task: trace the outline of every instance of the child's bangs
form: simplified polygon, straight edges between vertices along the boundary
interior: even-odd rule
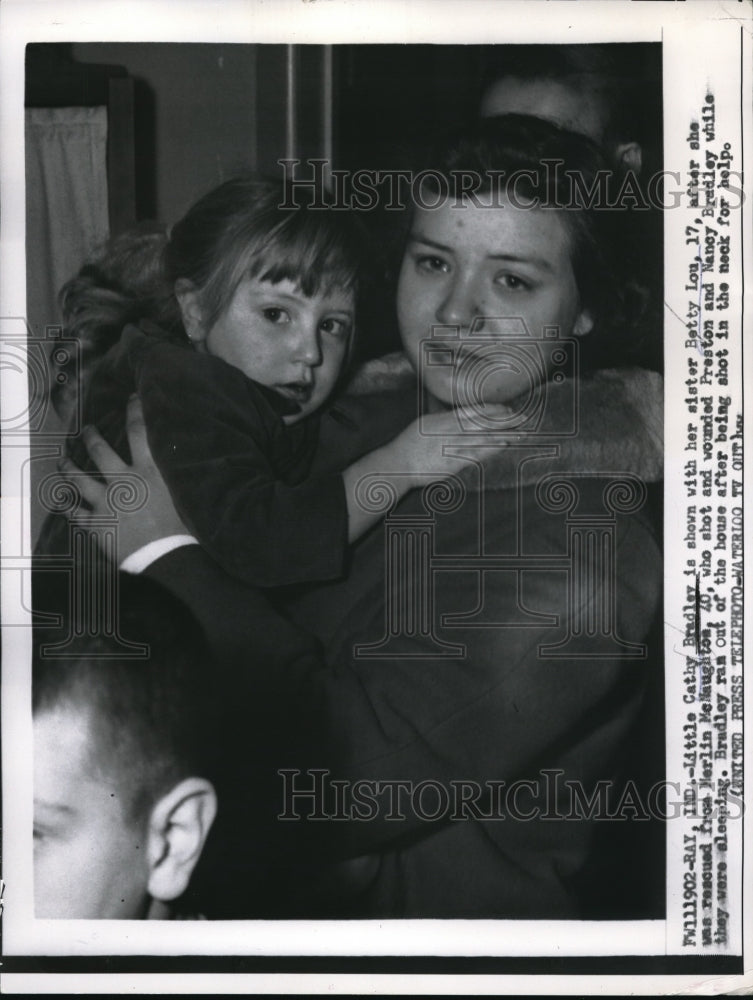
[[[306,296],[310,296],[336,288],[351,289],[356,286],[361,250],[349,220],[338,218],[328,211],[298,210],[291,213],[263,238],[253,252],[248,255],[248,274],[275,283],[286,279],[296,284]]]

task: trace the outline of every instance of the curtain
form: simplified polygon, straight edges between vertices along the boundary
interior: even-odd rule
[[[32,340],[28,346],[28,371],[46,369],[48,376],[54,342],[47,339],[47,328],[62,323],[56,300],[60,287],[75,274],[85,258],[108,237],[108,196],[106,167],[107,111],[105,107],[51,109],[27,109],[25,124],[27,318]],[[59,454],[60,444],[52,445],[48,435],[59,435],[64,428],[49,401],[50,381],[49,377],[29,379],[30,411],[41,415],[31,428],[31,487],[32,540],[37,534],[44,511],[40,509],[37,493],[40,480],[55,469],[55,455]]]
[[[26,113],[27,258],[27,318],[36,337],[45,337],[45,326],[60,322],[56,299],[60,286],[72,276],[90,252],[108,237],[108,224],[106,158],[107,124],[106,107],[89,108],[29,109]]]

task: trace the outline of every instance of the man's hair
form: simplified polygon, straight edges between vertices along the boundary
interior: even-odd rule
[[[63,623],[52,628],[36,627],[32,673],[33,714],[69,707],[87,716],[92,740],[90,755],[92,768],[115,782],[123,807],[124,818],[130,825],[145,822],[155,801],[188,776],[212,777],[216,747],[216,696],[210,658],[201,631],[185,606],[151,581],[137,577],[119,576],[119,601],[110,608],[116,627],[108,629],[109,634],[71,636],[69,627],[76,616],[65,610],[68,598],[57,583],[43,579],[54,574],[37,574],[35,581],[35,607],[61,610]],[[146,646],[143,657],[127,657],[124,642]],[[94,630],[105,623],[96,613],[88,623]]]
[[[509,78],[520,80],[553,80],[563,83],[578,92],[595,94],[605,112],[606,141],[636,141],[644,144],[652,135],[651,129],[656,126],[655,115],[656,96],[653,92],[658,84],[657,47],[651,43],[607,43],[569,45],[533,44],[494,46],[488,50],[486,62],[482,72],[480,97],[498,80]]]

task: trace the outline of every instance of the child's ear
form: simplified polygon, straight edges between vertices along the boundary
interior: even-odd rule
[[[185,330],[190,341],[197,345],[203,342],[206,336],[202,304],[199,292],[195,285],[187,278],[179,278],[175,284],[175,295],[178,302]]]
[[[593,328],[593,320],[589,310],[582,310],[576,319],[573,329],[573,335],[579,337],[590,333]]]
[[[164,902],[176,899],[185,891],[195,866],[199,859],[217,811],[217,800],[214,786],[204,778],[190,777],[180,782],[156,803],[150,815],[147,840],[147,858],[149,869],[147,891],[153,899]]]
[[[617,145],[615,152],[615,159],[625,171],[629,170],[639,176],[642,168],[642,148],[640,144],[636,142],[630,142]]]

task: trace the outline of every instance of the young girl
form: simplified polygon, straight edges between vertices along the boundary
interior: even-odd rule
[[[421,470],[450,471],[466,463],[442,457],[440,444],[429,450],[414,429],[341,472],[310,476],[318,435],[318,416],[341,379],[353,342],[356,291],[363,253],[361,235],[348,215],[303,205],[287,209],[283,185],[242,177],[229,181],[202,198],[167,236],[128,234],[63,289],[62,298],[68,334],[80,337],[88,378],[84,417],[124,452],[124,417],[128,397],[135,391],[141,400],[152,451],[186,527],[229,574],[263,587],[335,578],[344,572],[347,547],[379,516],[363,508],[355,498],[357,483],[364,473],[391,472],[400,496],[413,486]]]

